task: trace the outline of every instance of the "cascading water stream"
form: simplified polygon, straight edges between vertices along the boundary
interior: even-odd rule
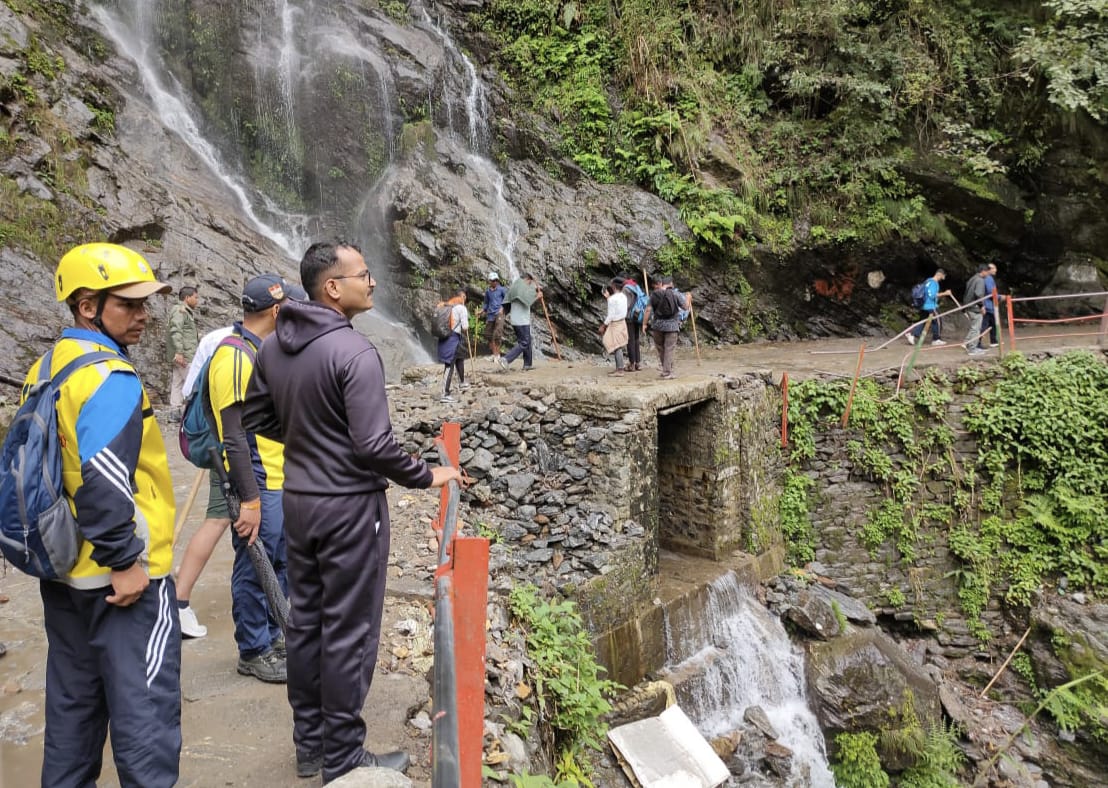
[[[520,221],[506,198],[503,174],[485,155],[488,147],[488,108],[484,87],[472,62],[457,45],[445,27],[436,22],[422,5],[418,8],[422,22],[441,40],[447,57],[448,67],[452,64],[466,85],[464,102],[466,121],[465,134],[461,134],[454,124],[453,105],[448,96],[445,102],[451,134],[464,141],[470,152],[466,159],[467,166],[485,183],[491,186],[489,198],[497,249],[512,280],[518,277],[520,273],[514,258],[515,246],[521,235],[519,228]]]
[[[243,214],[259,233],[276,244],[292,259],[298,259],[306,245],[302,229],[308,224],[305,216],[274,212],[274,218],[291,230],[282,233],[259,216],[241,179],[233,174],[223,161],[215,147],[202,135],[192,110],[180,97],[184,93],[150,50],[151,31],[150,14],[156,11],[156,3],[145,0],[127,0],[117,13],[99,5],[92,11],[120,53],[129,54],[137,67],[144,87],[164,127],[177,134],[236,198]]]
[[[665,632],[669,675],[691,676],[692,700],[684,702],[683,709],[707,738],[728,734],[743,726],[743,712],[750,706],[761,706],[779,735],[778,741],[793,751],[793,766],[788,785],[797,787],[834,788],[834,780],[827,766],[825,744],[817,720],[807,705],[802,655],[789,639],[780,622],[740,586],[733,573],[727,573],[710,584],[706,608],[676,624],[666,615]]]
[[[155,0],[122,0],[115,8],[95,7],[94,14],[119,51],[129,56],[136,64],[145,89],[163,126],[178,135],[199,157],[217,179],[235,196],[244,216],[260,234],[273,241],[294,261],[299,260],[310,242],[306,230],[312,218],[281,211],[270,197],[245,185],[245,180],[234,174],[213,143],[202,135],[198,112],[193,111],[182,88],[165,67],[152,43],[154,36],[152,15],[157,13],[158,5]],[[290,141],[289,149],[295,151],[300,134],[296,97],[311,89],[313,46],[325,46],[330,52],[350,59],[373,72],[373,79],[379,87],[380,114],[391,162],[397,138],[391,74],[381,54],[360,43],[348,28],[318,25],[312,21],[314,8],[310,2],[295,4],[290,0],[271,0],[275,23],[253,43],[250,51],[256,84],[273,86],[266,95],[278,104],[276,115]],[[407,327],[384,315],[379,307],[357,319],[356,326],[372,339],[386,358],[388,370],[397,371],[407,362],[424,363],[431,360]],[[260,210],[289,231],[281,232],[259,214]],[[378,277],[383,269],[375,268]]]

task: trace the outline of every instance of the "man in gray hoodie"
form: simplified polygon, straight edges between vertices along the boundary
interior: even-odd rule
[[[312,777],[322,769],[325,784],[360,766],[383,766],[405,772],[410,760],[404,751],[376,755],[364,749],[366,729],[361,713],[373,676],[379,643],[390,539],[390,524],[386,493],[389,480],[413,488],[439,487],[462,477],[455,467],[433,467],[408,455],[395,439],[390,422],[383,365],[376,348],[352,327],[350,318],[372,308],[375,283],[359,249],[346,243],[313,243],[300,262],[301,280],[311,299],[308,303],[287,303],[278,314],[276,330],[261,346],[243,405],[242,422],[246,429],[284,443],[284,508],[291,610],[287,634],[288,695],[293,714],[298,777]]]

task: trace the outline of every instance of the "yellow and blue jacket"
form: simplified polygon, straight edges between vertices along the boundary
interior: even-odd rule
[[[229,407],[242,404],[245,400],[246,390],[254,369],[254,361],[250,354],[232,345],[220,344],[214,353],[209,364],[208,377],[209,394],[219,439],[230,452],[231,447],[225,437],[223,411]],[[258,487],[265,490],[282,490],[284,482],[284,444],[244,430],[253,475]],[[236,322],[232,332],[251,345],[255,353],[262,343],[259,337]],[[241,495],[250,487],[235,479],[235,469],[230,461],[224,460]]]
[[[52,353],[50,375],[54,375],[80,354],[105,350],[120,356],[76,370],[62,385],[56,406],[63,468],[64,488],[82,538],[77,563],[62,581],[75,588],[90,589],[110,586],[110,569],[125,569],[138,560],[153,579],[168,576],[171,572],[175,505],[164,442],[145,391],[125,353],[109,336],[88,329],[66,328]],[[31,368],[24,382],[24,393],[38,380],[42,357]]]

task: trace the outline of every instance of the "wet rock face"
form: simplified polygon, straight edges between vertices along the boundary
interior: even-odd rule
[[[924,730],[940,721],[940,705],[938,691],[932,679],[904,650],[897,642],[876,628],[850,630],[828,642],[808,642],[807,673],[821,727],[830,739],[837,733],[864,730],[900,731],[906,734],[912,728],[922,725]],[[901,769],[911,764],[903,752],[887,746],[881,753],[886,768]]]

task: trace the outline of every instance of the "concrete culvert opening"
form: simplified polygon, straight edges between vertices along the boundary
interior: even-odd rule
[[[721,499],[727,492],[728,472],[719,455],[722,412],[717,400],[700,400],[679,404],[657,412],[658,527],[659,547],[675,552],[718,559],[721,539],[721,518],[726,515],[726,508]]]

